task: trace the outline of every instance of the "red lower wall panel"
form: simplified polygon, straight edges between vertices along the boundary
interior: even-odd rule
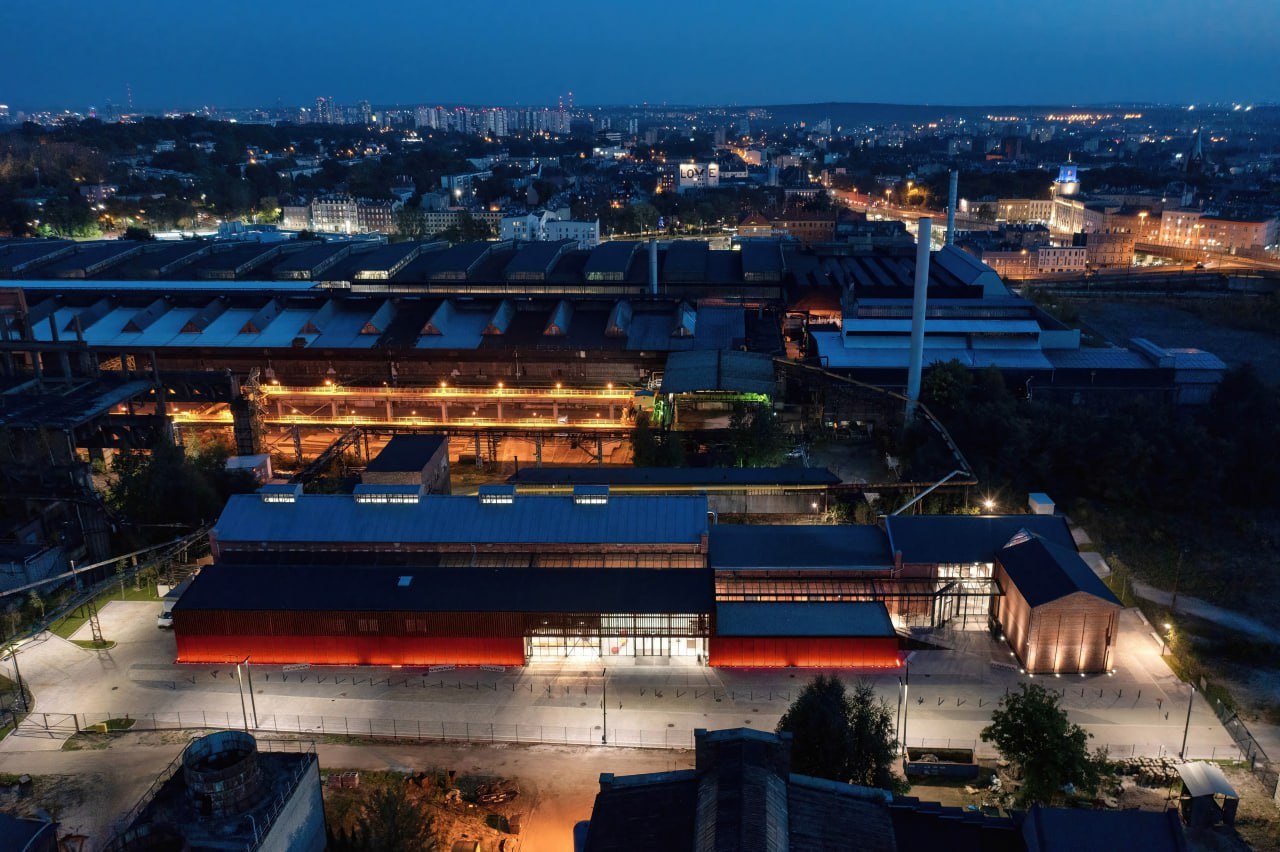
[[[250,658],[252,663],[269,664],[307,663],[321,665],[492,665],[519,666],[525,663],[523,637],[496,637],[476,638],[466,637],[348,636],[194,635],[177,632],[177,662],[188,663],[225,663]]]
[[[709,664],[714,667],[836,667],[859,668],[895,668],[902,665],[897,638],[761,638],[711,637],[709,649]]]

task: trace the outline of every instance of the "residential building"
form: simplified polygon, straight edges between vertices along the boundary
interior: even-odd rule
[[[996,221],[1014,223],[1035,223],[1047,225],[1051,221],[1053,210],[1053,199],[1018,199],[1002,198],[997,201],[996,210]]]
[[[1035,249],[1037,271],[1042,274],[1053,273],[1083,273],[1087,267],[1087,250],[1082,246],[1058,246],[1042,245]]]
[[[1086,252],[1086,265],[1091,269],[1100,269],[1122,267],[1128,267],[1133,264],[1135,240],[1133,233],[1123,229],[1110,228],[1103,230],[1074,236],[1072,245],[1084,247]]]
[[[1277,220],[1275,216],[1246,219],[1209,214],[1195,208],[1165,208],[1160,216],[1159,244],[1167,246],[1229,252],[1241,249],[1270,247],[1277,244]]]

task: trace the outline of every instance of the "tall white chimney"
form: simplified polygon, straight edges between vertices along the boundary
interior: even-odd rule
[[[906,421],[912,421],[920,393],[924,350],[927,291],[929,275],[931,232],[931,218],[925,217],[918,220],[918,235],[912,313],[911,339],[907,392]]]
[[[945,238],[945,244],[949,246],[954,244],[955,219],[957,203],[958,189],[958,171],[953,169],[950,173],[949,196],[947,211],[947,228]]]
[[[654,296],[658,295],[658,248],[656,239],[651,238],[648,242],[648,277],[649,291],[650,295]]]

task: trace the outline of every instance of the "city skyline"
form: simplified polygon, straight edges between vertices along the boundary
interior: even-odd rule
[[[281,26],[256,26],[245,3],[229,3],[227,15],[178,12],[149,0],[123,20],[114,10],[57,0],[38,6],[0,10],[0,26],[19,37],[0,60],[5,77],[25,84],[0,96],[16,108],[42,109],[134,104],[138,110],[303,104],[322,94],[342,102],[552,104],[572,90],[576,105],[769,105],[824,102],[963,106],[1128,103],[1258,103],[1272,96],[1267,84],[1280,76],[1280,59],[1268,47],[1280,27],[1280,7],[1257,0],[1233,0],[1206,17],[1199,2],[1142,0],[1116,8],[1096,0],[1077,4],[1072,15],[1055,16],[1005,0],[988,5],[980,18],[933,3],[887,8],[850,8],[848,4],[822,3],[784,22],[764,3],[679,5],[659,0],[634,20],[553,0],[533,11],[486,16],[481,27],[467,9],[363,10],[358,18],[336,3],[279,5]]]

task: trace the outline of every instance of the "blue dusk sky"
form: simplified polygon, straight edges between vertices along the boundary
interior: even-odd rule
[[[828,101],[952,104],[1081,104],[1120,101],[1177,103],[1274,100],[1280,75],[1280,0],[974,0],[814,0],[798,4],[784,0],[539,2],[419,0],[365,3],[348,0],[224,0],[201,3],[75,0],[0,3],[0,102],[19,108],[65,107],[75,109],[124,103],[128,85],[139,108],[302,104],[325,94],[344,104],[366,99],[376,104],[546,104],[573,90],[575,103],[765,104]]]

